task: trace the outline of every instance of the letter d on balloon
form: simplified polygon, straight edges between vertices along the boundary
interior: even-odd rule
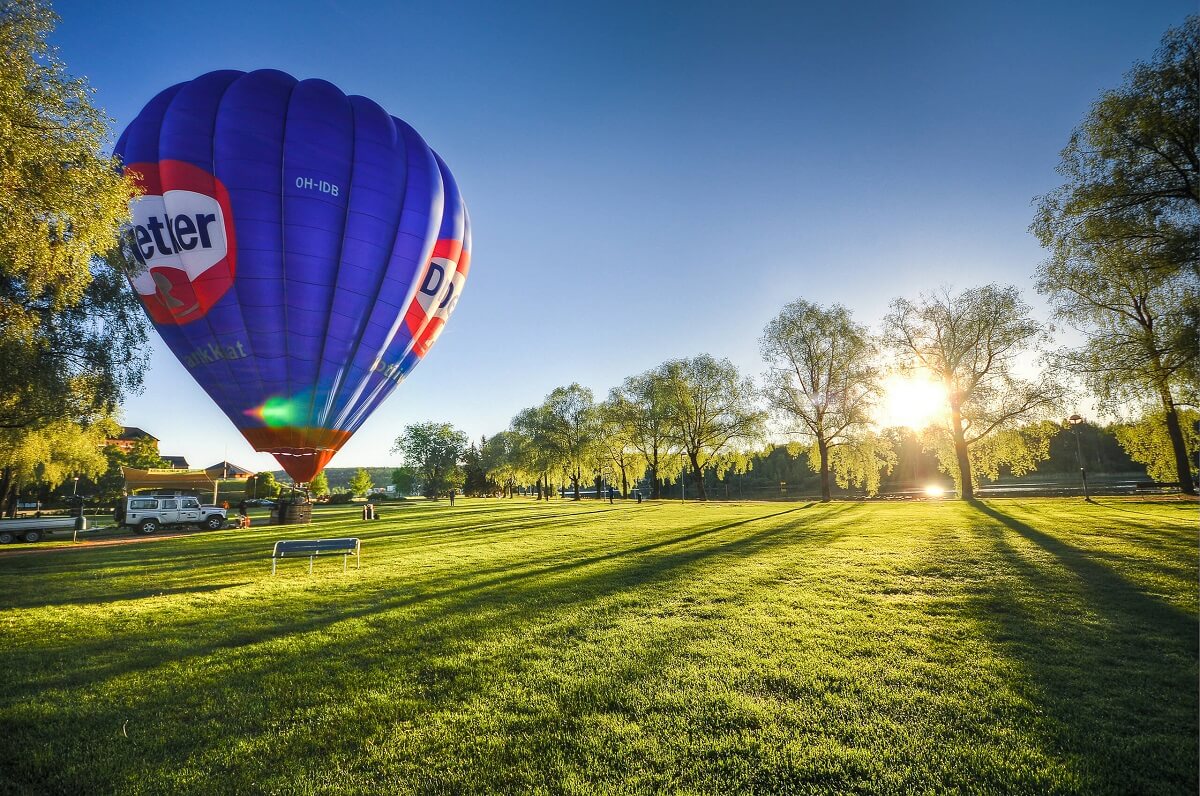
[[[422,293],[435,297],[443,281],[445,272],[442,266],[432,261],[426,274],[424,282],[420,289]]]

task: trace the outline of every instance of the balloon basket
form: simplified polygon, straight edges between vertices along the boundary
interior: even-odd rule
[[[280,502],[272,511],[271,520],[273,525],[311,524],[312,507],[310,503],[292,503]]]

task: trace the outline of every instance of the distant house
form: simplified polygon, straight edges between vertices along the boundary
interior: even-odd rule
[[[185,470],[189,469],[189,465],[185,457],[181,456],[159,456],[165,461],[166,461],[171,469],[178,469]]]
[[[126,453],[131,452],[134,446],[139,440],[148,439],[153,443],[153,448],[156,453],[158,452],[158,438],[154,437],[147,432],[137,427],[127,427],[123,426],[119,435],[115,437],[107,439],[106,444],[117,448]]]
[[[241,479],[245,479],[254,474],[253,471],[251,471],[226,461],[224,462],[219,462],[206,468],[205,471],[211,479],[216,479],[232,478]]]

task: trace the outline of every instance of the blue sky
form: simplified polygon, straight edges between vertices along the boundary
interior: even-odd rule
[[[71,72],[88,78],[119,132],[158,90],[217,68],[277,68],[370,97],[414,126],[451,166],[471,209],[474,239],[471,275],[458,309],[433,351],[332,462],[331,466],[394,465],[389,447],[405,423],[449,420],[475,437],[501,430],[519,409],[539,402],[552,388],[578,380],[601,397],[623,378],[671,358],[705,352],[729,358],[750,375],[762,371],[756,338],[781,305],[797,297],[849,306],[861,322],[876,324],[892,298],[947,284],[962,288],[993,281],[1017,284],[1044,315],[1029,278],[1043,253],[1028,231],[1034,197],[1056,187],[1058,152],[1101,90],[1117,86],[1134,60],[1150,58],[1164,31],[1195,10],[1193,2],[928,3],[487,3],[241,2],[57,2],[62,21],[52,39]],[[272,457],[256,454],[158,341],[144,393],[126,402],[125,421],[159,436],[162,450],[203,466],[227,456],[243,466],[276,469]]]

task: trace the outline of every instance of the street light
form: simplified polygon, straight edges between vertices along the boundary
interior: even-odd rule
[[[1086,476],[1079,434],[1079,426],[1085,422],[1083,417],[1077,414],[1073,414],[1066,421],[1072,426],[1077,448],[1077,456],[1085,501],[1090,502],[1090,498],[1087,485]]]

